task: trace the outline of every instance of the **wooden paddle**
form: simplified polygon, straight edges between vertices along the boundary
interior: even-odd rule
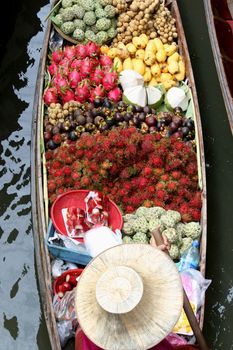
[[[199,345],[200,346],[200,350],[210,350],[210,349],[207,344],[200,328],[194,313],[190,304],[189,300],[185,291],[183,287],[184,299],[184,305],[183,305],[185,313],[192,329]],[[157,246],[164,245],[164,243],[159,229],[156,229],[152,234],[154,238],[157,245]],[[167,249],[163,250],[169,255],[169,253]]]

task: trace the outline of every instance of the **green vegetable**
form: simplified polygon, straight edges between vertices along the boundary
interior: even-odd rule
[[[95,7],[94,2],[93,0],[80,0],[80,2],[83,8],[87,11],[93,11]]]
[[[168,228],[163,231],[163,235],[165,235],[170,243],[174,244],[175,243],[176,243],[178,238],[176,230],[173,228]]]
[[[96,42],[96,37],[95,32],[94,34],[91,30],[87,30],[85,33],[85,38],[90,41]]]
[[[169,251],[170,257],[174,260],[180,259],[179,258],[180,256],[180,252],[178,246],[175,244],[171,244]]]
[[[124,237],[123,238],[123,242],[125,243],[129,243],[127,244],[133,243],[133,241],[131,237],[127,236],[126,236]]]
[[[73,33],[73,32],[75,29],[74,23],[70,21],[68,21],[66,22],[61,25],[61,29],[64,34],[69,35],[69,34]]]
[[[122,229],[124,233],[124,234],[128,235],[132,235],[134,234],[133,221],[127,221],[129,222],[125,222],[123,226],[123,229]]]
[[[148,230],[148,224],[147,220],[143,217],[141,217],[137,218],[137,219],[133,221],[133,228],[135,232],[139,232],[138,231],[146,234]]]
[[[76,29],[82,29],[80,30],[85,31],[86,27],[86,24],[80,19],[75,19],[73,22]]]
[[[61,2],[62,8],[67,8],[72,6],[73,1],[71,0],[62,0],[62,4]]]
[[[124,222],[127,222],[135,219],[138,217],[134,214],[125,214],[123,217]]]
[[[112,27],[109,29],[108,28],[107,34],[110,39],[114,39],[112,38],[116,37],[117,33],[116,29]]]
[[[84,40],[85,36],[84,31],[82,29],[76,28],[73,33],[73,38],[80,42]]]
[[[62,14],[62,18],[64,22],[71,21],[73,20],[75,15],[74,14],[73,9],[70,7],[66,8],[65,8]]]
[[[86,24],[90,26],[95,24],[96,22],[96,17],[94,12],[93,11],[90,11],[86,12],[83,18],[83,20],[85,23]]]
[[[96,25],[96,26],[99,31],[105,31],[109,29],[111,25],[111,21],[109,19],[105,18],[101,18],[97,20]]]
[[[105,13],[106,13],[106,17],[111,18],[115,17],[116,13],[116,10],[114,6],[110,5],[106,5],[104,9]]]
[[[171,217],[175,220],[175,223],[179,223],[177,222],[181,221],[181,216],[179,212],[177,211],[171,210],[167,210],[166,216],[167,215]]]
[[[135,215],[138,217],[144,217],[148,209],[149,208],[143,207],[142,206],[140,207],[136,210]]]
[[[175,226],[175,227],[179,235],[180,233],[181,237],[185,237],[186,233],[185,232],[185,224],[184,224],[180,222]]]
[[[175,222],[174,218],[166,213],[166,214],[161,216],[160,220],[161,222],[166,228],[171,227],[175,227],[176,222]]]
[[[148,238],[146,234],[142,232],[137,232],[133,237],[133,242],[136,243],[143,243],[147,244],[149,242]]]
[[[102,8],[98,8],[95,10],[95,14],[98,19],[101,18],[106,18],[107,16],[106,17],[106,13]]]
[[[186,237],[182,239],[182,244],[180,248],[180,254],[183,255],[183,254],[187,249],[191,247],[192,243],[192,238],[190,237]]]
[[[197,222],[190,222],[185,225],[185,233],[187,237],[191,237],[193,240],[199,238],[199,237],[201,233],[201,227],[199,223]]]
[[[61,14],[57,14],[56,16],[51,18],[54,23],[59,27],[61,27],[61,26],[63,23],[63,19]]]
[[[81,19],[84,17],[85,13],[85,9],[82,7],[76,4],[72,7],[73,11],[73,12],[76,18]]]
[[[97,43],[101,45],[103,44],[108,40],[108,36],[107,32],[103,31],[101,31],[96,34],[96,39]]]

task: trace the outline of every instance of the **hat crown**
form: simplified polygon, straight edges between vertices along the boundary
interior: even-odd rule
[[[129,267],[125,266],[119,266],[110,268],[105,272],[102,275],[99,279],[96,286],[96,298],[98,303],[105,311],[116,314],[123,314],[128,312],[132,310],[137,306],[141,299],[143,294],[143,283],[141,278],[137,272],[133,269]]]

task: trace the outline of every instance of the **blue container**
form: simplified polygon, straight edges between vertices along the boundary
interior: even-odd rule
[[[52,237],[53,237],[55,233],[55,229],[52,223],[52,221],[50,221],[46,237],[45,242],[52,256],[63,260],[85,266],[92,260],[92,257],[88,254],[87,250],[81,249],[79,250],[81,251],[69,249],[68,248],[52,244],[47,240]]]

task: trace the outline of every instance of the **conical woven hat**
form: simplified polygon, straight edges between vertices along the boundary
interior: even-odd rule
[[[92,260],[84,270],[79,281],[76,291],[76,311],[78,320],[82,329],[86,335],[93,343],[106,350],[143,350],[151,348],[165,338],[173,329],[181,313],[183,302],[183,293],[181,280],[176,266],[166,254],[158,249],[145,244],[122,244],[105,251]]]

